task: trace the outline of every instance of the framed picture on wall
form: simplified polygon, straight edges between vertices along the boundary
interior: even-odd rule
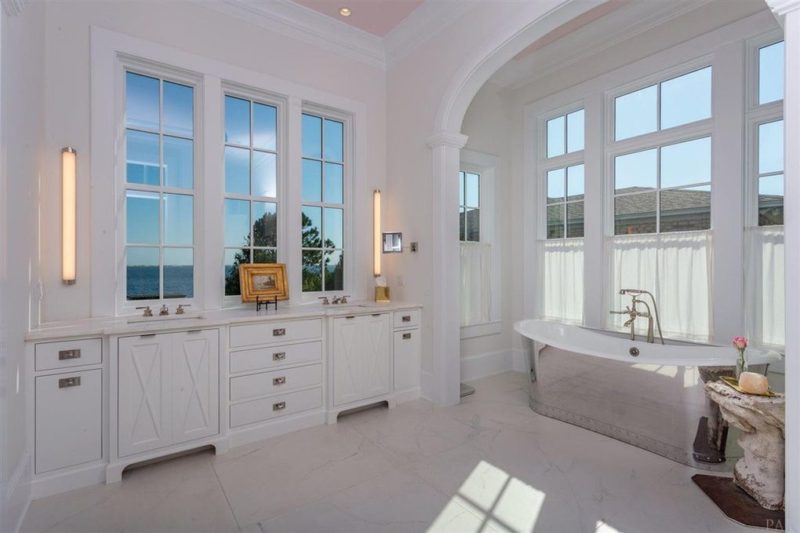
[[[255,302],[257,298],[264,300],[276,299],[283,300],[288,300],[288,285],[285,264],[275,263],[273,264],[243,264],[239,266],[239,274],[241,290],[241,298],[243,302]]]

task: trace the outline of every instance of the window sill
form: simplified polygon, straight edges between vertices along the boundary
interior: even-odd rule
[[[500,334],[502,330],[502,321],[492,321],[484,323],[474,324],[466,326],[462,326],[460,337],[462,340],[480,337]]]

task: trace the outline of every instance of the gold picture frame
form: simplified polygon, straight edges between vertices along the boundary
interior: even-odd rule
[[[288,300],[288,285],[286,273],[286,265],[278,263],[266,263],[264,264],[240,264],[239,269],[239,274],[242,302],[256,302],[257,298],[264,300]]]

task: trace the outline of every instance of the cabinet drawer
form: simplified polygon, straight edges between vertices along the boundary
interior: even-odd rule
[[[322,373],[320,364],[281,370],[231,378],[230,383],[230,393],[231,401],[245,400],[315,386],[320,386]]]
[[[102,371],[98,369],[39,377],[35,378],[35,467],[37,474],[102,459]]]
[[[83,339],[72,341],[63,341],[35,344],[35,369],[38,371],[98,364],[102,363],[102,348],[101,339]]]
[[[414,310],[396,311],[393,313],[394,317],[394,327],[395,329],[399,328],[416,327],[420,324],[420,310],[415,308]]]
[[[322,403],[322,392],[321,388],[314,389],[278,395],[270,398],[260,399],[234,405],[230,407],[230,424],[232,428],[304,411],[321,407]]]
[[[405,390],[418,387],[420,383],[420,348],[421,350],[419,329],[413,329],[409,330],[399,331],[394,332],[394,391]]]
[[[289,342],[322,338],[322,319],[310,319],[309,320],[281,321],[231,326],[230,331],[230,344],[232,348],[265,344]]]
[[[273,368],[279,366],[319,361],[322,357],[322,346],[320,341],[306,343],[281,346],[266,347],[230,352],[230,373],[236,373]]]

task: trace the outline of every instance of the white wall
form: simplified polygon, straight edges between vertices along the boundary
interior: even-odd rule
[[[28,502],[29,463],[26,452],[26,390],[23,378],[25,365],[24,336],[29,324],[29,281],[35,274],[37,221],[36,198],[40,174],[41,148],[44,122],[41,103],[43,98],[44,38],[41,30],[44,23],[44,6],[35,2],[17,16],[2,12],[0,71],[2,75],[0,111],[0,531],[14,531]]]
[[[358,101],[366,107],[366,131],[356,132],[366,137],[366,189],[382,187],[385,177],[385,74],[383,70],[285,36],[272,33],[261,27],[192,2],[79,1],[48,2],[46,8],[46,137],[44,147],[46,166],[42,184],[41,209],[43,214],[41,234],[43,299],[41,303],[41,322],[85,318],[98,314],[92,309],[90,285],[91,219],[89,183],[90,150],[90,26],[96,26],[172,47],[191,53]],[[59,205],[59,156],[62,146],[74,146],[79,153],[78,283],[72,287],[60,284],[60,263],[50,251],[60,249],[60,229],[48,217]],[[368,219],[356,221],[358,249],[371,251],[371,215],[368,206],[361,210]],[[368,275],[358,280],[357,292],[365,293],[372,284]],[[359,256],[364,272],[371,272],[369,252]],[[206,302],[206,307],[214,307],[219,302]],[[369,200],[367,191],[358,191]],[[213,27],[213,38],[208,37]]]

